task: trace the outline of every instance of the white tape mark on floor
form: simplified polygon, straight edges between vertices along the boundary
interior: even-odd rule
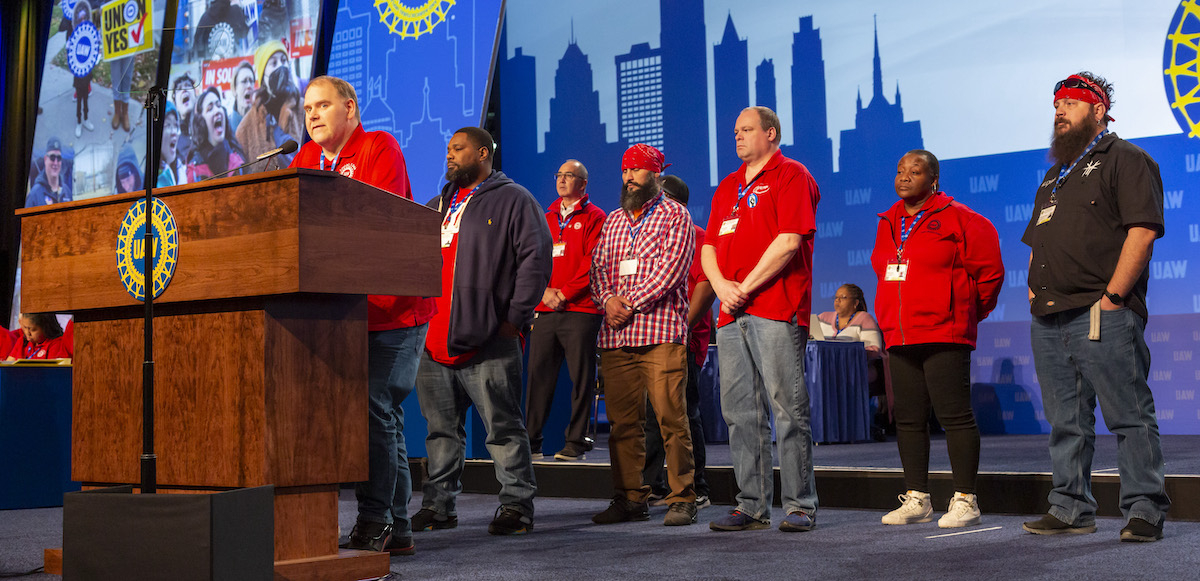
[[[1004,527],[998,526],[994,527],[965,531],[943,534],[939,535],[927,536],[926,539],[933,539],[946,537],[992,531],[1001,529]]]

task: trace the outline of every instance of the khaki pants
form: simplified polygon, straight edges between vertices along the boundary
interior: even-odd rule
[[[648,399],[658,418],[666,452],[667,476],[670,492],[667,503],[695,501],[692,443],[686,412],[685,391],[687,369],[686,364],[686,347],[680,344],[668,343],[656,345],[602,350],[600,360],[601,372],[604,382],[606,409],[611,428],[609,441],[613,482],[616,492],[635,502],[644,502],[650,491],[649,484],[643,483],[642,472],[645,461],[645,441],[644,436],[645,406]]]

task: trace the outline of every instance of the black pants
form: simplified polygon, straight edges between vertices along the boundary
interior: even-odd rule
[[[560,368],[565,358],[573,385],[571,415],[566,435],[566,442],[584,446],[595,391],[596,373],[596,341],[602,319],[602,315],[574,312],[537,313],[528,340],[529,359],[528,374],[528,389],[526,401],[526,425],[532,453],[542,452],[543,430],[551,408]]]
[[[77,124],[82,124],[83,121],[88,119],[89,109],[89,100],[91,74],[84,77],[74,77],[73,86],[76,96],[76,104]]]
[[[931,406],[944,429],[952,469],[955,491],[965,493],[975,493],[980,451],[980,436],[971,405],[970,388],[970,346],[955,344],[924,344],[888,348],[895,403],[894,415],[896,423],[898,449],[901,458],[907,489],[928,492],[929,436],[929,418]]]
[[[697,496],[709,496],[709,487],[705,477],[706,455],[704,433],[701,418],[698,385],[700,367],[696,361],[695,355],[689,352],[687,356],[688,374],[686,389],[686,401],[693,452],[695,490]],[[665,477],[664,466],[666,455],[663,439],[656,415],[651,405],[647,404],[645,430],[646,463],[643,472],[643,482],[650,485],[653,492],[665,495],[669,490]]]

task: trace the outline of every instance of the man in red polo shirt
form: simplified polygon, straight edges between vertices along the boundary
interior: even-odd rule
[[[817,495],[814,483],[809,401],[803,366],[811,301],[812,258],[816,208],[820,196],[817,185],[804,165],[783,156],[779,149],[781,131],[778,117],[767,107],[749,107],[740,114],[734,126],[737,154],[745,163],[721,182],[713,198],[702,259],[703,267],[721,304],[717,330],[722,412],[729,429],[731,455],[738,487],[737,508],[709,525],[715,531],[739,531],[769,527],[773,492],[771,431],[761,403],[769,400],[775,417],[776,441],[779,451],[782,504],[786,515],[778,527],[787,533],[814,529]]]
[[[433,300],[427,298],[368,295],[369,425],[369,461],[368,482],[357,484],[358,518],[346,547],[360,550],[387,551],[394,554],[411,554],[414,550],[407,509],[411,496],[412,484],[403,432],[404,422],[403,400],[414,390],[418,363],[430,320],[434,313]],[[336,77],[322,76],[311,80],[304,95],[305,125],[312,140],[302,146],[290,166],[334,171],[408,199],[412,197],[404,159],[395,137],[383,131],[366,132],[362,129],[356,92],[350,84]]]
[[[533,460],[543,459],[542,432],[551,408],[560,368],[565,357],[573,385],[570,416],[564,448],[554,455],[555,459],[565,461],[583,460],[591,445],[586,436],[595,386],[597,333],[602,321],[602,313],[592,299],[589,272],[592,254],[606,216],[605,212],[589,202],[587,192],[588,172],[582,163],[574,159],[565,161],[555,175],[558,198],[550,206],[545,216],[553,241],[553,268],[550,282],[544,291],[542,300],[535,309],[534,322],[528,338],[529,360],[526,406],[526,423]]]

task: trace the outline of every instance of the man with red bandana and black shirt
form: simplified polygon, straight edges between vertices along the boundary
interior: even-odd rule
[[[581,162],[572,159],[564,162],[555,175],[556,190],[560,197],[551,204],[545,215],[553,240],[553,270],[549,285],[544,291],[542,300],[535,309],[534,322],[529,335],[529,359],[526,419],[533,459],[543,459],[542,432],[551,408],[561,366],[565,357],[573,385],[570,415],[564,448],[553,456],[556,460],[569,461],[583,460],[593,444],[586,438],[596,379],[596,339],[603,317],[592,298],[589,274],[592,252],[598,240],[606,214],[588,200],[586,189],[588,178],[587,170]]]
[[[356,484],[359,517],[345,547],[361,550],[386,551],[395,554],[412,554],[414,550],[407,511],[412,487],[403,432],[404,422],[403,401],[414,389],[418,361],[434,307],[432,299],[368,295],[369,437],[368,482]],[[324,76],[311,80],[304,95],[305,126],[312,140],[301,147],[289,166],[335,171],[406,199],[412,199],[404,158],[394,137],[383,131],[366,132],[362,129],[356,92],[348,82],[334,77]]]
[[[593,255],[591,281],[594,298],[606,313],[599,339],[601,373],[604,379],[606,408],[611,427],[609,440],[612,478],[615,494],[609,507],[591,518],[597,525],[648,520],[649,485],[643,482],[642,473],[645,462],[644,424],[647,399],[658,417],[666,454],[669,508],[663,524],[669,526],[691,525],[696,521],[696,499],[691,437],[686,411],[685,390],[687,375],[686,350],[688,301],[686,283],[694,251],[694,227],[686,207],[662,193],[659,177],[665,167],[663,154],[647,144],[636,144],[626,151],[622,160],[621,207],[608,215]]]
[[[535,483],[529,440],[522,418],[520,333],[528,328],[549,281],[552,267],[552,241],[543,210],[528,191],[491,166],[495,149],[490,133],[475,126],[456,130],[447,147],[447,183],[440,194],[426,205],[441,212],[442,288],[418,370],[417,391],[422,412],[427,422],[428,475],[423,488],[422,508],[412,519],[413,531],[457,527],[456,497],[462,488],[460,480],[465,460],[464,423],[468,406],[474,404],[487,432],[487,446],[500,487],[500,506],[487,530],[494,535],[524,534],[533,530]]]
[[[820,195],[817,185],[804,165],[783,156],[779,149],[781,130],[777,115],[767,107],[749,107],[739,115],[734,128],[737,152],[744,165],[721,181],[713,198],[702,258],[704,270],[721,304],[717,330],[722,412],[729,429],[731,455],[738,487],[737,508],[709,524],[715,531],[741,531],[769,527],[773,492],[772,443],[763,401],[769,401],[774,414],[780,466],[781,498],[785,516],[778,528],[787,533],[814,529],[818,501],[813,472],[809,397],[804,377],[804,359],[811,305],[812,258],[816,209]]]
[[[1165,488],[1165,470],[1152,393],[1147,383],[1150,358],[1144,335],[1147,318],[1148,265],[1155,240],[1164,235],[1163,188],[1158,165],[1146,152],[1108,131],[1112,101],[1112,84],[1090,72],[1081,72],[1057,83],[1054,93],[1055,122],[1049,156],[1056,162],[1037,191],[1033,212],[1021,241],[1032,247],[1028,280],[1034,359],[1047,420],[1051,424],[1050,447],[1053,475],[1048,514],[1022,527],[1034,534],[1095,533],[1096,501],[1091,492],[1091,465],[1094,448],[1095,405],[1099,400],[1106,425],[1118,438],[1120,508],[1128,523],[1120,532],[1121,541],[1152,542],[1162,538],[1163,521],[1170,504]]]

